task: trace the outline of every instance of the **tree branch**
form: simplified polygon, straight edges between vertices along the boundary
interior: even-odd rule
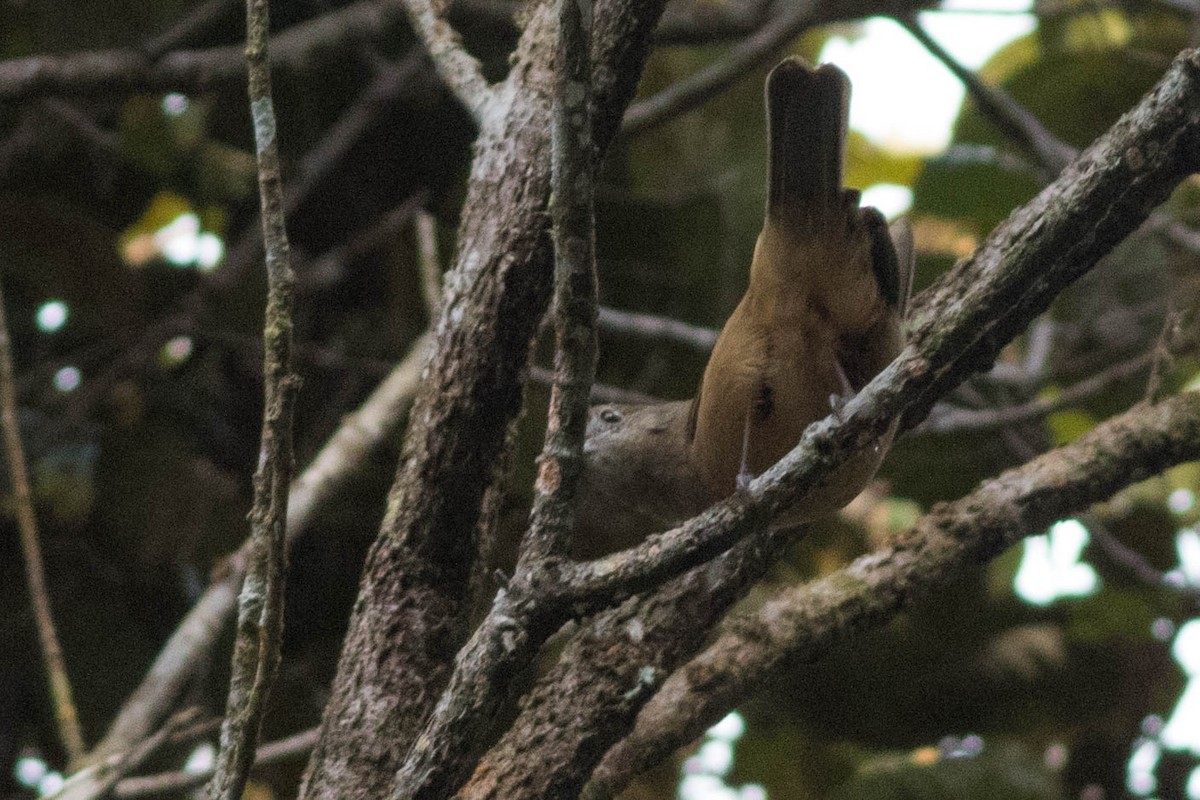
[[[621,132],[627,136],[633,136],[669,120],[682,113],[695,107],[724,90],[753,69],[771,60],[784,45],[812,23],[821,0],[797,0],[771,19],[756,32],[735,46],[725,57],[683,80],[679,81],[655,95],[632,105],[626,113]]]
[[[113,787],[113,796],[122,800],[164,795],[182,792],[202,786],[212,775],[214,770],[210,769],[203,772],[176,771],[122,779]],[[310,752],[316,741],[319,730],[313,728],[260,746],[255,755],[253,766],[257,768],[304,755]]]
[[[1147,370],[1155,358],[1152,350],[1114,365],[1084,380],[1065,388],[1053,397],[1038,397],[1024,403],[996,408],[961,409],[937,407],[915,431],[918,435],[957,433],[967,431],[993,430],[1043,418],[1057,411],[1097,395],[1113,385],[1129,379]]]
[[[552,387],[544,446],[541,454],[530,525],[521,543],[515,581],[536,583],[555,560],[568,554],[575,521],[576,495],[583,471],[583,444],[588,421],[588,400],[595,373],[597,297],[594,218],[594,163],[591,114],[591,49],[593,10],[590,0],[556,0],[557,12],[551,154],[552,161],[551,198],[554,252],[554,316],[556,331],[555,379]],[[477,732],[481,722],[492,715],[505,695],[506,684],[491,685],[491,674],[457,667],[432,716],[391,787],[391,796],[400,800],[415,797],[445,797],[466,777],[481,749]]]
[[[628,334],[680,344],[707,354],[712,349],[720,332],[714,329],[693,325],[669,318],[655,315],[630,312],[608,307],[599,307],[599,325],[608,332]]]
[[[913,341],[903,355],[844,409],[842,424],[828,419],[811,427],[796,450],[752,484],[751,489],[668,534],[656,536],[639,548],[583,565],[564,565],[561,585],[509,586],[504,601],[510,627],[490,631],[526,646],[522,637],[555,628],[554,591],[563,590],[567,616],[599,607],[602,594],[619,587],[616,598],[671,573],[662,563],[679,555],[681,564],[696,563],[716,531],[730,540],[761,529],[774,510],[788,505],[802,490],[798,481],[812,480],[839,462],[832,455],[868,444],[874,426],[880,427],[909,402],[908,423],[918,420],[932,402],[973,369],[988,365],[1003,345],[1048,304],[1056,292],[1089,268],[1195,167],[1200,116],[1194,101],[1200,94],[1200,57],[1194,51],[1179,58],[1159,86],[1060,176],[1059,180],[998,228],[976,255],[960,264],[915,303]],[[607,732],[579,728],[629,708],[628,688],[612,692],[611,664],[654,661],[637,643],[660,634],[660,625],[676,631],[691,624],[698,608],[709,609],[709,600],[701,593],[689,596],[649,625],[645,615],[634,614],[635,630],[612,624],[614,617],[606,612],[588,630],[599,639],[588,651],[608,653],[595,671],[583,663],[571,679],[571,687],[606,682],[609,692],[572,694],[561,681],[524,705],[538,716],[519,720],[505,740],[519,745],[520,753],[489,755],[485,765],[507,761],[540,766],[564,758],[563,752],[549,750],[574,736],[580,750],[573,768],[604,747]],[[483,660],[509,658],[512,654],[473,639],[460,657],[462,662],[503,677],[505,669]],[[764,553],[763,565],[789,537],[774,530],[744,538],[734,552]],[[730,603],[763,571],[746,568],[737,578],[709,583]],[[631,556],[643,559],[622,576]],[[1142,152],[1165,156],[1151,165]],[[544,627],[519,629],[525,618]],[[553,741],[538,735],[557,726]],[[526,771],[523,778],[543,785]]]
[[[460,39],[449,23],[435,11],[432,0],[404,0],[404,5],[413,28],[422,38],[439,75],[479,126],[495,101],[495,92],[488,84],[482,73],[480,62],[466,51]]]
[[[258,466],[254,479],[254,499],[250,514],[252,551],[241,592],[229,692],[214,775],[205,792],[209,800],[241,800],[252,765],[260,728],[278,669],[282,645],[287,549],[286,537],[288,496],[293,468],[292,421],[300,380],[292,368],[293,311],[295,287],[285,223],[284,202],[268,52],[269,0],[247,0],[246,54],[249,96],[257,153],[260,202],[268,288],[264,324],[264,407]]]
[[[634,136],[692,109],[728,88],[755,68],[765,65],[789,42],[811,25],[885,13],[902,14],[930,4],[925,0],[888,0],[837,2],[830,0],[794,0],[782,5],[782,10],[730,50],[723,58],[652,96],[631,106],[625,117],[621,132],[626,136]]]
[[[988,86],[972,71],[962,65],[923,30],[914,13],[897,15],[896,20],[923,46],[962,82],[982,112],[1003,134],[1011,139],[1040,165],[1045,181],[1053,180],[1075,157],[1078,151],[1056,137],[1031,113],[1000,88]]]
[[[724,40],[739,39],[751,35],[767,21],[772,4],[771,0],[742,0],[717,4],[701,0],[697,2],[668,4],[656,31],[655,40],[659,46],[702,45]]]
[[[143,50],[131,49],[85,52],[56,56],[36,56],[0,62],[0,101],[20,101],[34,96],[91,94],[103,92],[174,91],[193,92],[219,84],[238,80],[247,74],[241,46],[227,46],[200,50],[173,51],[151,60]],[[292,27],[276,36],[272,57],[272,69],[296,68],[310,62],[317,53],[335,51],[358,42],[377,39],[403,16],[399,0],[360,0],[351,5]]]
[[[62,649],[53,617],[25,456],[20,434],[11,342],[4,306],[3,293],[0,289],[0,422],[3,428],[5,458],[14,494],[15,512],[25,570],[26,584],[30,597],[42,660],[59,738],[71,762],[77,764],[85,754],[86,749]]]
[[[170,712],[199,667],[208,660],[211,649],[235,607],[237,594],[253,544],[250,539],[229,559],[224,574],[212,582],[165,643],[138,689],[128,698],[106,734],[87,759],[93,762],[123,751],[147,737]],[[290,548],[330,499],[340,492],[385,440],[396,434],[419,386],[422,366],[428,357],[431,337],[427,334],[414,343],[407,354],[354,413],[347,416],[291,488],[288,507],[287,535]]]
[[[982,247],[916,300],[910,318],[910,344],[897,360],[845,406],[841,414],[810,426],[794,451],[752,483],[748,489],[672,531],[652,536],[638,548],[564,570],[563,589],[572,603],[594,604],[638,590],[720,553],[740,537],[793,504],[852,453],[869,445],[895,415],[903,413],[908,426],[923,417],[938,397],[979,367],[991,364],[1002,347],[1050,303],[1054,297],[1145,220],[1152,207],[1163,201],[1178,182],[1196,169],[1200,126],[1200,55],[1185,50],[1151,92],[1034,199],[993,232]]]
[[[593,9],[590,0],[558,0],[558,36],[552,130],[552,231],[555,259],[553,313],[556,331],[555,378],[550,397],[547,429],[537,477],[530,527],[523,542],[519,569],[536,569],[543,558],[567,554],[574,524],[575,499],[583,468],[583,443],[587,425],[589,393],[595,376],[597,297],[595,258],[593,147],[591,133],[591,34]]]
[[[1141,405],[1102,423],[1076,441],[985,482],[963,499],[936,507],[892,545],[860,558],[847,567],[820,580],[784,590],[751,616],[730,620],[715,643],[671,676],[642,711],[633,732],[606,754],[584,796],[592,800],[614,796],[633,778],[691,741],[762,686],[796,663],[818,660],[837,643],[890,621],[916,598],[961,573],[964,567],[990,560],[1026,536],[1042,533],[1050,523],[1080,512],[1125,487],[1179,463],[1200,458],[1200,392],[1188,392],[1153,406]]]
[[[436,347],[417,400],[381,532],[369,555],[317,745],[300,796],[344,798],[348,786],[362,797],[381,797],[448,679],[455,653],[465,637],[467,601],[480,529],[487,538],[494,503],[481,512],[483,496],[509,452],[510,433],[522,401],[521,376],[549,296],[551,267],[545,232],[549,177],[550,86],[554,43],[552,14],[544,3],[533,5],[508,78],[498,91],[507,98],[502,113],[488,114],[479,133],[453,268],[447,273],[440,317],[435,327]],[[611,138],[637,83],[662,1],[606,0],[596,9],[593,42],[594,139],[599,152]],[[362,659],[362,652],[378,653],[378,658]]]

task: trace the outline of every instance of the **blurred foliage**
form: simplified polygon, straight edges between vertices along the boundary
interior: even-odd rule
[[[0,106],[0,262],[20,373],[22,428],[33,467],[51,585],[86,734],[94,742],[224,554],[242,541],[257,446],[262,283],[253,244],[257,202],[245,91],[237,84],[194,91],[181,112],[166,112],[161,94],[116,94]],[[1085,553],[1102,586],[1094,596],[1035,608],[1013,596],[1019,548],[930,596],[895,623],[843,646],[819,664],[796,664],[742,710],[749,722],[729,781],[764,785],[772,797],[1077,797],[1090,786],[1123,796],[1126,761],[1148,715],[1169,716],[1184,679],[1154,625],[1196,615],[1196,600],[1140,578],[1095,541]],[[468,120],[429,72],[420,69],[295,208],[288,223],[300,282],[297,327],[304,386],[297,416],[297,461],[303,465],[426,325],[411,231],[393,234],[330,270],[313,266],[349,242],[362,242],[382,216],[419,192],[438,219],[444,261],[450,262],[473,134]],[[614,146],[601,174],[597,219],[603,303],[718,327],[741,297],[764,203],[763,67],[680,119]],[[1052,346],[1034,376],[1021,376],[1036,348],[1019,339],[998,359],[1017,379],[976,380],[953,400],[963,406],[1010,405],[1048,396],[1154,346],[1169,308],[1189,312],[1162,375],[1168,392],[1196,379],[1197,254],[1147,229],[1135,235],[1054,304]],[[1067,442],[1143,397],[1145,370],[1049,417],[1000,430],[909,436],[897,444],[878,483],[840,517],[816,526],[746,603],[747,612],[782,586],[831,572],[912,522],[919,512],[1046,448]],[[1159,3],[1079,4],[998,52],[980,74],[1009,91],[1062,139],[1082,148],[1139,98],[1191,35],[1192,22]],[[847,181],[860,189],[883,182],[913,186],[919,287],[927,286],[1040,187],[1036,171],[968,100],[947,153],[930,157],[885,151],[857,133],[848,142]],[[396,454],[384,453],[323,514],[293,552],[285,659],[268,739],[316,723],[333,672],[361,561],[377,527]],[[371,80],[378,60],[399,61],[414,44],[402,27],[354,53],[323,48],[274,76],[287,182]],[[16,794],[10,767],[17,754],[32,747],[61,765],[44,697],[14,535],[0,543],[0,696],[0,798]],[[142,45],[199,4],[23,1],[0,8],[2,57]],[[1197,522],[1200,511],[1168,512],[1164,499],[1175,489],[1200,490],[1200,467],[1189,465],[1132,488],[1094,512],[1114,539],[1160,571],[1176,567],[1175,531]],[[662,398],[693,394],[706,357],[679,345],[604,334],[599,381]],[[185,211],[225,242],[227,262],[210,274],[168,263],[154,235]],[[510,540],[523,528],[546,400],[545,388],[533,385],[502,517]],[[724,56],[716,45],[656,50],[641,82],[642,98]],[[459,25],[490,77],[503,76],[516,29],[480,18]],[[185,46],[238,45],[241,13],[234,4]],[[227,665],[221,650],[190,697],[219,710]],[[1200,224],[1200,181],[1176,191],[1168,211],[1184,225]],[[629,797],[672,797],[679,770],[666,766],[643,779]],[[278,30],[344,3],[273,3]],[[54,334],[37,330],[34,313],[51,298],[69,305],[69,322]],[[289,796],[299,766],[280,767],[255,793]],[[815,30],[795,41],[793,51],[814,60],[831,30]],[[1164,760],[1163,797],[1187,775],[1183,756]],[[79,389],[60,393],[52,379],[66,365],[83,372]],[[173,336],[188,339],[183,358],[161,357]],[[970,734],[982,740],[981,751],[955,752]],[[85,126],[55,103],[67,103],[95,126]]]

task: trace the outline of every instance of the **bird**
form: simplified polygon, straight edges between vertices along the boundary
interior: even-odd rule
[[[836,412],[897,356],[905,344],[903,321],[913,278],[912,228],[904,220],[890,229],[883,214],[873,207],[860,207],[860,192],[843,186],[843,163],[847,140],[850,82],[844,72],[830,63],[814,68],[799,57],[787,57],[770,71],[765,86],[768,139],[768,181],[764,223],[751,260],[747,290],[720,332],[694,399],[637,405],[604,404],[591,408],[584,446],[584,466],[578,502],[574,555],[585,559],[635,545],[652,532],[666,530],[737,491],[788,453],[810,424]],[[850,459],[775,523],[793,525],[836,511],[856,496],[875,474],[894,436],[895,422],[877,446]]]

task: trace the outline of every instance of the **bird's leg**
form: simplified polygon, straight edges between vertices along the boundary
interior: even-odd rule
[[[831,394],[829,398],[830,406],[834,414],[838,417],[839,421],[843,421],[842,411],[847,402],[854,397],[855,392],[847,376],[840,359],[835,354],[834,359],[834,363],[836,371],[842,390],[841,394]]]
[[[741,459],[736,479],[736,488],[740,491],[744,491],[755,477],[750,471],[748,466],[750,435],[752,423],[753,403],[747,405],[747,410],[745,415]]]

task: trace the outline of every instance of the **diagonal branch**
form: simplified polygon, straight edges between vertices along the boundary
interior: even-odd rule
[[[559,570],[518,575],[498,596],[490,613],[459,653],[451,682],[400,775],[403,797],[438,797],[454,789],[454,766],[433,766],[434,755],[467,761],[452,748],[465,746],[464,735],[482,728],[509,676],[523,668],[546,638],[566,620],[599,610],[714,557],[741,540],[772,552],[786,540],[766,531],[767,524],[858,451],[870,447],[898,415],[916,422],[941,395],[973,372],[991,363],[1004,345],[1049,305],[1055,296],[1141,223],[1151,209],[1196,167],[1200,127],[1200,54],[1191,50],[1177,59],[1159,85],[1050,186],[996,230],[975,256],[964,261],[922,297],[914,310],[911,342],[904,352],[836,415],[809,427],[798,446],[745,490],[672,531],[652,536],[636,548],[585,564],[561,563]]]
[[[1149,351],[1113,365],[1090,377],[1068,387],[1052,397],[1038,397],[1023,403],[993,408],[967,409],[937,407],[916,430],[917,434],[945,434],[972,431],[994,430],[1044,418],[1057,411],[1098,395],[1112,386],[1146,371],[1154,360],[1154,353]]]
[[[213,775],[212,768],[204,771],[179,771],[125,778],[116,783],[111,794],[118,800],[131,800],[135,798],[154,797],[179,793],[202,786]],[[261,745],[255,753],[254,768],[266,766],[305,755],[312,749],[317,737],[318,729],[309,729],[282,739]]]
[[[478,126],[483,124],[483,120],[495,100],[495,93],[482,74],[480,62],[466,51],[458,35],[451,26],[434,8],[433,0],[403,0],[412,26],[422,38],[440,77],[471,115]]]
[[[896,16],[897,21],[923,46],[962,82],[982,112],[1003,134],[1011,139],[1023,150],[1034,158],[1042,170],[1044,179],[1048,181],[1058,175],[1076,156],[1076,150],[1053,135],[1037,118],[1002,89],[985,84],[976,73],[962,65],[921,27],[915,13]]]
[[[1175,60],[1159,84],[1038,196],[995,230],[979,251],[959,265],[919,298],[910,318],[910,344],[893,365],[880,374],[842,410],[842,423],[833,416],[811,426],[792,453],[757,479],[747,490],[670,532],[653,536],[637,548],[590,563],[565,568],[562,589],[573,603],[586,603],[592,608],[668,577],[712,557],[798,500],[854,452],[869,446],[895,415],[903,413],[909,425],[923,417],[937,398],[972,372],[994,360],[1001,347],[1047,307],[1054,297],[1139,225],[1184,177],[1196,169],[1200,126],[1200,54],[1188,50]]]
[[[633,731],[606,754],[585,794],[590,800],[613,796],[636,776],[691,741],[764,684],[781,675],[792,664],[817,660],[839,642],[887,622],[921,595],[959,574],[964,566],[988,561],[1026,536],[1042,533],[1050,523],[1080,512],[1125,487],[1176,464],[1200,458],[1200,392],[1188,392],[1155,405],[1141,405],[1103,423],[1078,440],[985,482],[967,497],[933,510],[893,544],[818,581],[784,590],[751,616],[730,621],[715,643],[671,676],[642,710]]]
[[[603,329],[610,332],[635,335],[680,344],[706,354],[711,351],[719,334],[719,330],[693,325],[663,316],[631,312],[603,306],[599,310],[599,323]]]
[[[622,128],[623,135],[632,136],[663,123],[695,107],[724,90],[755,68],[763,65],[772,59],[783,46],[814,22],[821,0],[797,0],[732,49],[725,57],[654,95],[631,106],[625,116]]]
[[[480,129],[452,267],[447,273],[440,315],[434,327],[435,347],[416,402],[381,531],[369,555],[317,744],[300,795],[304,798],[344,797],[349,785],[357,796],[382,797],[450,676],[455,654],[465,639],[473,564],[500,508],[489,488],[509,458],[513,423],[522,406],[522,381],[531,343],[549,299],[552,270],[546,230],[550,178],[549,135],[554,32],[552,8],[545,2],[529,5],[525,30],[501,90],[507,99],[486,117]],[[599,154],[610,141],[640,76],[663,0],[603,0],[597,5],[593,35],[594,140]],[[379,653],[379,658],[362,659],[362,652]]]
[[[95,761],[123,751],[148,736],[169,713],[190,682],[198,665],[203,664],[235,607],[237,594],[253,544],[249,540],[230,558],[224,574],[211,584],[165,643],[138,689],[128,698],[106,734],[88,758]],[[306,469],[295,479],[289,494],[287,537],[290,546],[306,530],[317,512],[327,504],[383,443],[396,433],[419,385],[421,369],[429,351],[430,338],[427,333],[413,344],[408,353],[354,413],[346,417]]]
[[[71,762],[78,763],[86,750],[62,650],[53,617],[25,457],[20,435],[16,404],[16,386],[9,329],[3,306],[4,298],[0,290],[0,420],[3,428],[5,459],[13,489],[18,530],[25,569],[26,582],[32,606],[41,654],[59,737]]]
[[[728,88],[755,68],[763,66],[775,57],[779,51],[806,29],[813,25],[887,13],[902,14],[930,4],[925,0],[793,0],[788,3],[779,3],[780,10],[733,48],[721,59],[654,95],[631,106],[625,118],[622,133],[631,136],[652,128],[694,108]]]
[[[707,525],[719,527],[731,540],[760,526],[772,508],[771,494],[799,489],[797,482],[832,467],[831,453],[856,444],[840,439],[861,424],[860,442],[869,441],[873,413],[892,404],[914,403],[905,414],[911,426],[938,397],[971,370],[986,367],[1001,347],[1044,307],[1058,290],[1092,266],[1196,165],[1196,144],[1200,136],[1200,56],[1193,52],[1180,57],[1158,87],[1062,175],[1057,182],[996,230],[978,254],[961,264],[921,298],[914,315],[915,330],[909,351],[845,409],[845,422],[839,426],[829,419],[812,427],[799,448],[755,482],[750,491],[668,535],[653,537],[644,547],[589,564],[564,567],[564,586],[582,573],[593,583],[567,595],[572,614],[600,603],[582,589],[617,589],[625,559],[641,550],[644,583],[630,581],[615,596],[652,583],[649,572],[662,569],[661,561],[687,552],[688,545],[671,552],[689,533],[697,535],[691,544],[703,549]],[[624,733],[617,725],[594,731],[591,720],[618,718],[629,710],[632,676],[617,665],[651,664],[672,670],[671,651],[641,648],[640,643],[692,624],[698,613],[711,614],[713,603],[727,608],[763,570],[730,571],[723,580],[696,577],[718,561],[673,581],[634,609],[625,626],[619,612],[604,612],[582,635],[595,640],[586,652],[604,654],[596,667],[584,658],[526,700],[523,713],[498,747],[481,766],[478,786],[546,784],[519,764],[541,765],[568,756],[575,761],[568,768],[572,773],[587,765],[587,758]],[[763,565],[788,537],[771,532],[747,537],[720,561],[764,550]],[[703,580],[713,588],[679,596],[674,608],[661,613],[655,604],[664,592],[678,592],[676,582]],[[1161,152],[1166,158],[1151,166],[1142,159],[1142,152]],[[654,670],[641,688],[642,697],[653,690],[658,673]],[[857,404],[871,395],[879,405],[873,411]],[[473,657],[488,652],[482,648],[464,650]],[[562,586],[538,587],[549,595]],[[625,683],[613,686],[614,675]],[[592,691],[601,682],[607,690]]]

